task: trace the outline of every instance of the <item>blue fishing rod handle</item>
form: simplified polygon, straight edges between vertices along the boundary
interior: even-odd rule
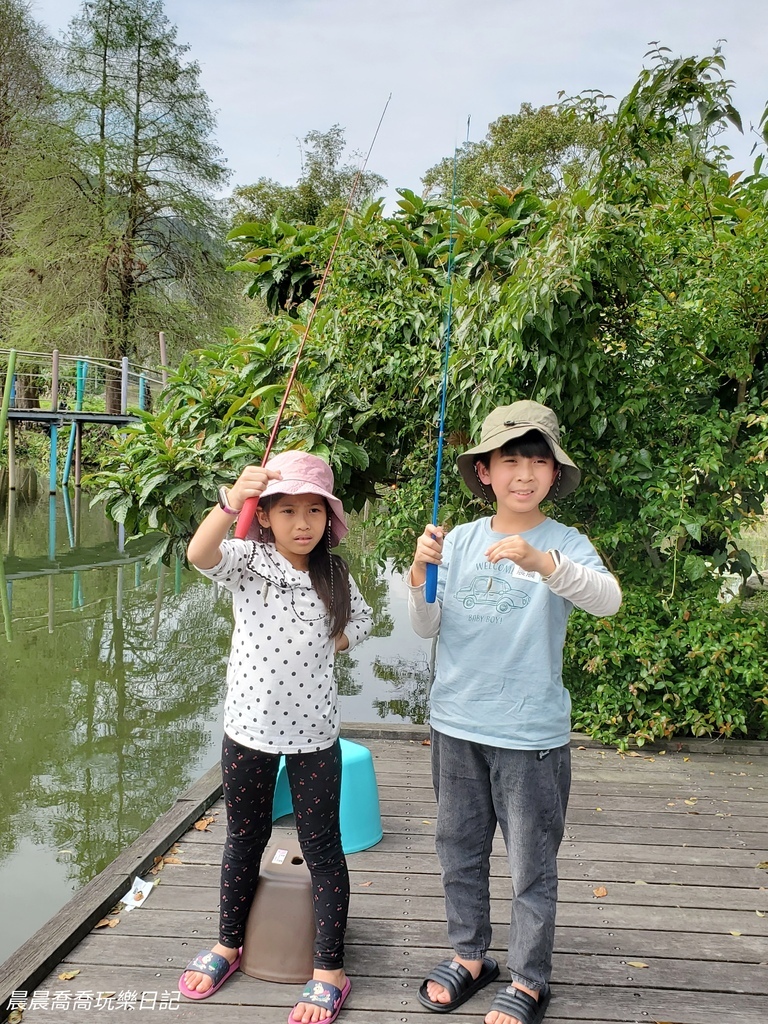
[[[426,577],[425,596],[427,603],[435,603],[437,592],[438,566],[433,563],[427,563],[426,568]]]

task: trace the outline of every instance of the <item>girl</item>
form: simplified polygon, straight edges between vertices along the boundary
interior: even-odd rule
[[[189,544],[188,558],[205,575],[233,592],[235,622],[227,674],[222,767],[227,826],[221,877],[219,942],[190,962],[179,982],[180,993],[191,999],[203,999],[215,992],[239,965],[246,922],[257,884],[261,857],[271,835],[273,796],[280,754],[285,754],[299,840],[311,877],[316,928],[313,976],[288,1019],[290,1024],[334,1021],[352,986],[343,968],[344,941],[350,890],[339,825],[341,769],[338,698],[333,676],[334,655],[366,639],[372,627],[371,613],[342,559],[330,552],[348,532],[341,502],[333,494],[333,474],[329,466],[316,456],[290,450],[271,459],[265,467],[247,466],[231,489],[221,488],[218,504],[201,524]],[[224,539],[247,498],[259,498],[256,520],[247,540]]]

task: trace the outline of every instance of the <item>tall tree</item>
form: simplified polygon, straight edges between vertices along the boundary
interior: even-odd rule
[[[30,122],[40,111],[49,95],[48,82],[45,71],[46,37],[42,27],[35,22],[30,13],[29,5],[21,0],[0,0],[0,264],[10,252],[15,219],[24,201],[24,190],[15,187],[16,175],[13,169],[24,163],[23,150],[28,156],[29,148]],[[7,321],[7,312],[4,302],[0,307],[0,336]]]
[[[167,327],[168,305],[173,308],[174,332],[188,342],[201,338],[207,325],[220,323],[231,289],[224,277],[223,226],[215,193],[229,177],[212,137],[215,124],[209,101],[199,84],[200,66],[186,60],[187,46],[177,43],[176,30],[165,17],[161,0],[95,0],[84,5],[66,35],[61,102],[66,116],[59,141],[71,178],[89,206],[98,229],[96,237],[84,239],[84,248],[98,272],[95,276],[101,309],[103,353],[111,358],[135,354],[145,333]]]
[[[337,123],[325,132],[313,130],[304,136],[300,177],[294,186],[286,186],[267,178],[261,178],[253,184],[239,187],[234,190],[231,203],[232,220],[236,225],[245,222],[267,222],[278,215],[283,220],[323,226],[343,211],[359,169],[353,162],[342,163],[345,147],[345,132]],[[375,172],[366,171],[361,173],[355,190],[354,205],[359,208],[386,185],[386,180]]]
[[[594,116],[600,105],[598,97],[593,97],[590,103],[566,103],[535,108],[530,103],[522,103],[518,114],[505,114],[490,124],[485,139],[476,143],[468,142],[458,151],[456,165],[457,184],[462,194],[478,196],[498,187],[514,190],[527,180],[541,195],[553,197],[562,191],[568,178],[578,180],[585,179],[600,144],[601,129]],[[453,190],[453,157],[444,159],[427,171],[423,177],[424,195],[449,198]]]

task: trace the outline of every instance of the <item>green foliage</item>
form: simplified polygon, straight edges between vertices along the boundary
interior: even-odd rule
[[[723,607],[711,578],[689,587],[684,601],[665,601],[654,589],[637,582],[625,590],[624,606],[613,619],[596,620],[580,612],[572,614],[568,642],[565,679],[573,697],[574,727],[626,749],[629,736],[638,744],[668,740],[677,733],[699,736],[768,738],[768,685],[763,668],[768,638],[768,623],[764,615],[754,615],[735,600]]]
[[[448,525],[489,512],[461,486],[453,464],[494,405],[528,397],[555,407],[564,428],[563,445],[583,471],[582,485],[553,514],[587,532],[621,582],[626,598],[622,612],[608,623],[575,616],[566,654],[565,676],[576,697],[577,724],[613,743],[686,733],[765,735],[763,668],[768,653],[761,623],[752,607],[718,601],[723,573],[749,574],[753,567],[747,537],[768,496],[768,319],[768,182],[759,156],[749,176],[729,173],[718,135],[724,123],[737,120],[720,56],[674,60],[657,50],[613,118],[605,116],[592,95],[576,102],[583,119],[599,122],[600,147],[594,173],[551,197],[528,185],[462,196],[455,204],[401,190],[398,214],[384,218],[380,203],[366,204],[347,221],[291,399],[279,447],[302,446],[331,458],[348,508],[379,494],[373,513],[380,534],[380,554],[405,564],[430,513],[448,299],[447,265],[453,251],[452,322],[441,518]],[[198,473],[211,501],[215,475],[249,453],[225,460],[229,435],[258,386],[282,387],[290,360],[282,346],[265,356],[266,337],[297,338],[336,231],[274,220],[240,229],[251,250],[239,266],[276,314],[269,326],[206,357],[202,385],[191,362],[168,391],[173,414],[125,441],[111,485],[132,529],[143,528],[145,510],[162,506],[152,461],[136,455],[148,434],[186,451],[212,442],[183,479],[162,483],[173,493]],[[260,409],[251,454],[261,452],[276,404],[272,398]],[[194,525],[201,509],[189,505],[172,519],[151,513],[170,532]],[[226,408],[209,401],[219,386],[232,397]],[[185,407],[195,430],[180,419]]]
[[[24,121],[25,144],[14,149],[3,169],[14,204],[3,230],[8,242],[0,252],[0,273],[8,346],[33,350],[56,348],[71,352],[155,357],[158,330],[167,330],[171,358],[233,319],[242,303],[225,271],[224,223],[214,195],[229,177],[212,140],[214,120],[207,98],[199,86],[200,66],[186,59],[187,47],[179,43],[159,0],[97,0],[86,4],[72,22],[64,44],[51,45],[44,66],[57,85],[55,101]],[[120,399],[110,392],[113,408]]]
[[[528,102],[521,105],[519,113],[504,115],[489,125],[486,138],[477,143],[467,142],[458,151],[456,177],[463,195],[482,195],[494,188],[516,189],[524,183],[530,184],[541,196],[554,197],[568,187],[572,189],[587,178],[590,161],[594,159],[601,142],[601,126],[593,116],[597,103],[596,99],[590,104],[568,102],[534,108]],[[426,172],[423,179],[425,193],[430,196],[450,197],[453,190],[453,158],[446,158]]]
[[[386,180],[376,173],[367,171],[359,173],[355,164],[341,164],[345,146],[345,132],[337,123],[326,132],[310,131],[303,140],[307,148],[306,154],[302,149],[301,173],[295,186],[286,186],[264,177],[253,184],[235,188],[230,201],[230,212],[235,226],[253,222],[267,222],[273,219],[323,226],[333,221],[344,211],[354,185],[353,209],[358,209],[386,185]],[[353,154],[359,161],[361,154]]]

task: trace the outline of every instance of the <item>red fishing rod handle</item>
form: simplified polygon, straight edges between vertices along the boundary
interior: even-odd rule
[[[259,504],[258,497],[247,498],[237,520],[235,531],[235,537],[238,539],[245,539],[247,535]]]

